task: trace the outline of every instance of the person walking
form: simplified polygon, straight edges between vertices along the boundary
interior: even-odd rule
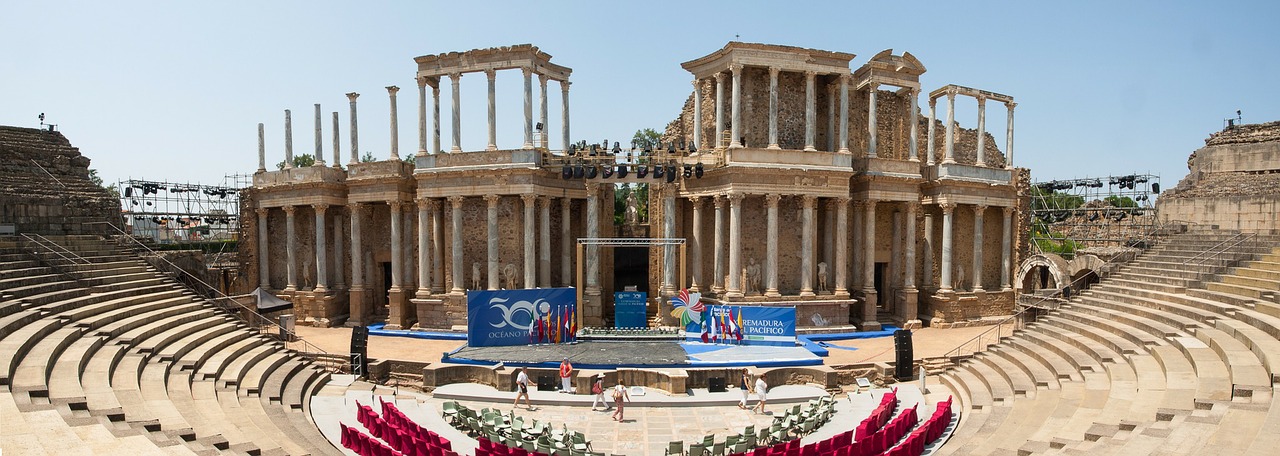
[[[527,367],[522,367],[517,377],[516,382],[518,394],[513,405],[513,409],[518,406],[519,401],[521,397],[525,398],[527,410],[533,410],[530,399],[529,390],[529,377],[527,374]]]
[[[569,361],[568,357],[563,358],[563,359],[559,369],[559,373],[562,385],[560,393],[571,393],[571,376],[573,368]]]
[[[758,403],[752,410],[756,413],[761,413],[765,411],[765,407],[767,400],[767,392],[768,386],[763,375],[758,375],[755,384],[755,391],[758,399]]]
[[[624,401],[629,401],[629,396],[623,382],[620,378],[614,389],[613,394],[613,398],[617,409],[612,416],[612,419],[620,422],[624,420]]]
[[[741,410],[746,410],[749,396],[750,386],[750,376],[748,368],[743,368],[740,377],[739,386],[742,398],[738,406]]]
[[[605,405],[604,411],[608,411],[612,407],[606,399],[603,384],[604,384],[602,375],[596,374],[598,375],[593,376],[592,393],[596,396],[593,400],[591,411],[596,411],[596,404],[599,403]]]

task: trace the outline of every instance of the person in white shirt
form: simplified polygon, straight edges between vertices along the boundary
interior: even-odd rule
[[[521,397],[525,398],[527,410],[533,410],[530,400],[529,391],[529,377],[527,373],[527,367],[522,367],[520,372],[517,377],[516,382],[518,393],[513,404],[513,408],[517,407]]]
[[[611,418],[620,422],[624,420],[624,400],[629,400],[629,396],[627,392],[626,388],[621,379],[620,379],[614,388],[613,397],[617,409]]]
[[[755,389],[759,402],[752,410],[757,413],[764,412],[764,408],[767,400],[767,392],[768,386],[764,379],[763,374],[757,377],[755,384]]]
[[[603,375],[595,375],[593,381],[592,388],[592,392],[595,396],[592,405],[592,411],[596,411],[596,404],[602,404],[607,407],[603,411],[608,411],[611,407],[611,406],[605,397],[605,393],[603,385]]]

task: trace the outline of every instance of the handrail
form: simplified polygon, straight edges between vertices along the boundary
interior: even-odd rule
[[[56,182],[64,188],[67,187],[65,183],[58,179],[54,176],[45,168],[41,164],[32,158],[30,161],[43,171],[47,175]]]
[[[1182,263],[1184,265],[1190,264],[1194,261],[1197,265],[1216,258],[1221,255],[1229,251],[1242,243],[1252,239],[1256,242],[1256,233],[1237,233],[1237,234],[1196,255]],[[1224,244],[1235,240],[1231,244],[1221,248],[1221,250],[1215,252],[1210,256],[1203,258],[1200,257],[1213,251]]]
[[[268,326],[268,332],[274,329],[288,336],[286,343],[293,342],[300,342],[304,350],[298,350],[314,361],[323,358],[327,361],[331,360],[326,351],[298,336],[295,331],[285,328],[275,321],[236,301],[231,297],[160,255],[148,246],[122,230],[118,227],[108,222],[88,222],[106,224],[150,253],[152,257],[157,258],[181,273],[220,296],[213,298],[208,298],[212,301],[224,300],[234,304],[242,311],[240,312],[233,312],[226,306],[219,304],[223,309],[249,323],[257,325],[260,331],[262,326]],[[316,362],[323,368],[337,372],[341,372],[341,365],[330,366],[328,362]],[[255,317],[266,325],[249,321],[245,318],[241,312],[245,312]]]
[[[49,250],[63,259],[74,264],[90,264],[90,262],[66,248],[51,241],[37,233],[21,233],[22,237],[38,246]],[[56,248],[61,248],[61,250],[72,257],[70,259]]]

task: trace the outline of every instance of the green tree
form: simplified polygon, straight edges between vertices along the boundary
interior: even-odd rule
[[[105,185],[103,180],[99,175],[97,169],[88,169],[88,177],[91,183],[102,188],[112,196],[117,199],[120,199],[120,194],[117,188],[113,186]]]
[[[377,160],[371,152],[367,151],[361,156],[360,162],[361,161],[362,163],[373,162],[377,161]]]
[[[621,225],[625,223],[626,203],[627,197],[633,193],[636,195],[637,203],[637,214],[639,220],[647,220],[648,198],[649,184],[622,184],[615,192],[614,221],[615,225]]]
[[[1127,196],[1122,196],[1112,195],[1104,198],[1104,201],[1113,207],[1124,208],[1137,208],[1138,204],[1131,198]]]
[[[646,147],[656,149],[660,147],[660,142],[661,134],[650,128],[637,130],[632,140],[634,147],[641,150],[645,149]]]
[[[315,161],[315,157],[309,154],[301,154],[293,157],[293,167],[297,168],[314,166]],[[283,170],[285,166],[285,160],[280,162],[278,162],[276,166],[278,170]]]

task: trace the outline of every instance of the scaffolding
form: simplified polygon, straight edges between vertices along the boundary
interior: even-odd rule
[[[1147,174],[1126,175],[1050,181],[1033,183],[1031,193],[1032,230],[1031,235],[1032,244],[1039,252],[1052,251],[1070,259],[1076,249],[1103,247],[1134,247],[1146,243],[1158,225],[1154,200],[1160,189],[1159,176]]]
[[[228,175],[223,179],[232,185],[218,186],[133,179],[118,182],[117,186],[123,215],[131,233],[136,236],[149,237],[162,244],[222,241],[233,241],[238,239],[239,198],[240,178],[236,175]]]

